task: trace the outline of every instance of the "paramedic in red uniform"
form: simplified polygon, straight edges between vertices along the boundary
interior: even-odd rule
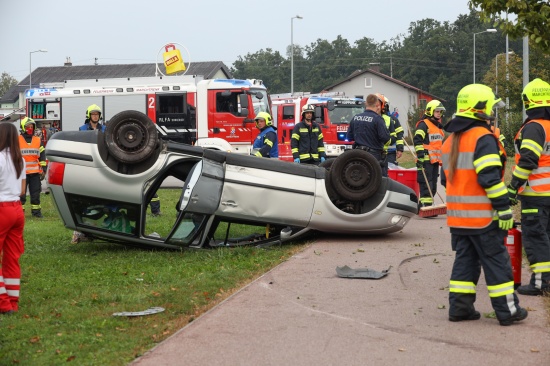
[[[5,315],[11,314],[17,311],[20,291],[21,270],[19,260],[24,250],[23,234],[25,219],[21,205],[20,196],[26,185],[25,163],[20,150],[18,138],[18,131],[12,123],[0,123],[0,244],[0,256],[1,260],[0,273],[0,314]]]
[[[442,146],[443,171],[442,182],[446,185],[447,211],[447,224],[450,228],[452,250],[456,253],[451,275],[449,289],[449,320],[454,322],[480,319],[480,313],[475,309],[476,287],[483,267],[486,282],[492,306],[500,325],[507,326],[527,318],[528,311],[520,307],[518,298],[514,290],[513,274],[509,255],[504,243],[508,231],[513,225],[513,217],[507,190],[503,180],[506,157],[504,150],[490,129],[489,123],[494,105],[498,102],[490,88],[481,84],[472,84],[462,88],[458,95],[456,116],[445,126],[445,130],[452,133]]]

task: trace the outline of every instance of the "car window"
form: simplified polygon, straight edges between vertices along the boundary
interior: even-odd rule
[[[139,205],[131,204],[122,202],[110,201],[94,197],[90,197],[75,195],[68,195],[68,201],[74,215],[75,222],[79,225],[84,226],[121,233],[135,235],[136,222],[139,215]]]
[[[203,226],[203,222],[205,221],[206,215],[196,213],[192,213],[186,212],[176,228],[172,236],[168,241],[170,244],[181,245],[187,245],[192,244],[195,238],[200,234],[200,230]]]

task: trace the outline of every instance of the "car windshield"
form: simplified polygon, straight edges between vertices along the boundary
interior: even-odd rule
[[[356,115],[364,112],[363,106],[351,105],[337,105],[333,111],[328,110],[330,120],[332,124],[349,124],[352,118]]]
[[[260,112],[266,112],[270,114],[271,114],[270,108],[269,105],[269,101],[266,90],[260,89],[251,89],[251,96],[254,109],[254,114],[256,115]],[[260,92],[263,96],[261,99],[257,98],[256,94]]]

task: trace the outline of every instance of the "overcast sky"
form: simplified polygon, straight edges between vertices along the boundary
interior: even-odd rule
[[[306,46],[320,39],[332,42],[340,35],[352,45],[357,40],[367,36],[377,42],[388,41],[398,35],[407,33],[410,23],[427,18],[454,22],[460,14],[469,14],[468,0],[397,0],[344,2],[323,0],[312,1],[294,0],[241,0],[237,1],[217,0],[91,0],[0,0],[0,72],[6,72],[20,81],[29,74],[29,52],[46,48],[47,53],[32,53],[32,69],[43,66],[62,66],[68,56],[74,65],[91,65],[97,57],[99,64],[144,63],[162,61],[162,47],[169,42],[179,43],[189,51],[191,61],[222,61],[229,67],[241,56],[270,48],[286,57],[286,49],[291,43],[291,18],[300,15],[303,19],[293,19],[293,40],[295,45]],[[189,55],[182,49],[182,56],[187,63]]]

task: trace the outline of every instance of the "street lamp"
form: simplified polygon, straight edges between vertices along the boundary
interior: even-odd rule
[[[514,51],[508,51],[510,52],[497,54],[495,58],[495,95],[498,96],[498,57],[502,55],[506,55],[508,60],[508,55],[514,54]],[[495,126],[499,127],[498,126],[498,107],[495,112],[495,115],[497,119]],[[506,110],[508,109],[508,105],[506,103]],[[508,71],[507,74],[508,76]]]
[[[474,85],[476,83],[475,64],[475,54],[476,50],[475,43],[475,37],[477,34],[486,33],[494,33],[498,31],[495,29],[486,29],[485,31],[479,32],[473,34],[473,81]]]
[[[291,17],[291,96],[293,95],[294,87],[293,77],[294,73],[293,62],[294,46],[293,41],[293,20],[296,19],[303,19],[303,17],[296,15],[295,17]]]
[[[32,53],[41,52],[47,52],[47,50],[45,49],[40,49],[38,50],[29,52],[29,91],[32,87]]]

